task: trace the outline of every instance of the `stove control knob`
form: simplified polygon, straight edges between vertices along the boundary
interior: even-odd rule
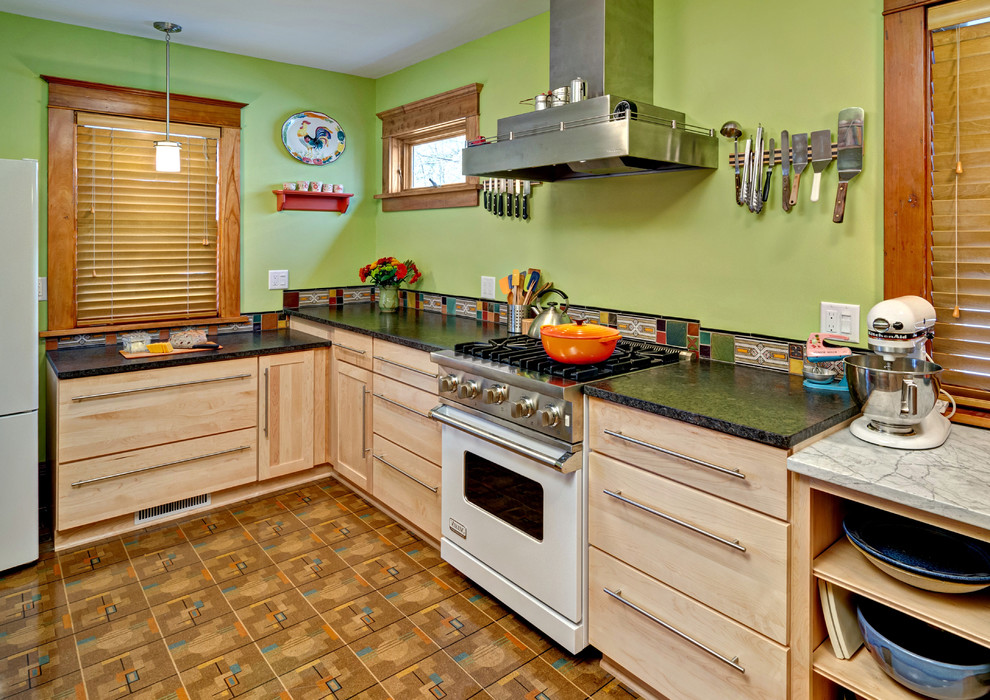
[[[456,376],[449,373],[448,375],[441,377],[439,381],[439,388],[441,393],[456,393],[458,384],[458,380]]]
[[[483,399],[484,403],[489,404],[500,404],[505,401],[508,395],[507,387],[505,385],[493,384],[485,389]]]
[[[537,413],[539,417],[540,423],[544,427],[555,427],[560,421],[561,413],[559,408],[553,404],[547,404],[544,408],[540,409]]]
[[[480,394],[480,386],[478,382],[473,380],[466,380],[459,385],[457,390],[459,398],[464,399],[474,399]]]
[[[510,409],[510,415],[514,418],[526,418],[532,416],[536,411],[536,401],[531,398],[525,397],[512,403]]]

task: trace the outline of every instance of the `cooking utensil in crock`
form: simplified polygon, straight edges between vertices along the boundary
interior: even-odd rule
[[[547,326],[542,329],[541,338],[544,349],[552,359],[569,364],[592,364],[604,361],[611,356],[621,335],[616,329],[593,324],[585,326],[581,320],[575,323]]]
[[[568,297],[562,291],[555,289],[550,289],[537,297],[536,309],[538,313],[528,331],[528,335],[535,338],[541,338],[541,330],[543,326],[552,326],[571,323],[570,317],[566,314]],[[557,302],[546,302],[543,307],[540,302],[553,294],[560,296],[563,300],[563,307],[558,309]]]

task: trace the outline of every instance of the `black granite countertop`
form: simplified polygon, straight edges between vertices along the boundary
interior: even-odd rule
[[[67,379],[194,364],[245,357],[281,353],[330,346],[328,341],[294,330],[267,331],[223,334],[215,338],[223,348],[219,350],[147,358],[125,359],[119,352],[120,346],[104,346],[47,351],[47,358],[58,379]]]
[[[777,372],[702,360],[678,363],[597,382],[584,386],[584,392],[588,395],[780,448],[790,448],[806,439],[856,415],[859,411],[849,394],[809,390],[802,386],[802,377]]]
[[[334,307],[303,307],[285,310],[288,315],[356,332],[428,352],[453,348],[457,343],[503,337],[507,334],[505,325],[480,322],[475,319],[424,311],[400,309],[395,313],[380,313],[376,304],[348,304]]]

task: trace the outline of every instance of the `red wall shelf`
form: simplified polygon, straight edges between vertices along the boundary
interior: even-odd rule
[[[349,205],[349,199],[354,195],[345,193],[316,192],[285,190],[273,190],[277,201],[277,211],[288,210],[323,211],[335,211],[345,213]]]

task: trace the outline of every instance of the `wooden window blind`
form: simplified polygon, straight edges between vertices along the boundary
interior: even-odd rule
[[[76,309],[78,326],[158,319],[218,316],[218,148],[220,128],[175,124],[170,125],[170,139],[181,143],[181,168],[179,173],[155,172],[154,141],[165,139],[163,122],[78,112],[76,131],[77,182]]]
[[[947,384],[969,390],[990,391],[990,22],[990,1],[969,1],[931,8],[928,18],[931,45],[930,86],[930,210],[931,214],[929,248],[931,297],[937,313],[932,359],[944,368],[943,381]]]

